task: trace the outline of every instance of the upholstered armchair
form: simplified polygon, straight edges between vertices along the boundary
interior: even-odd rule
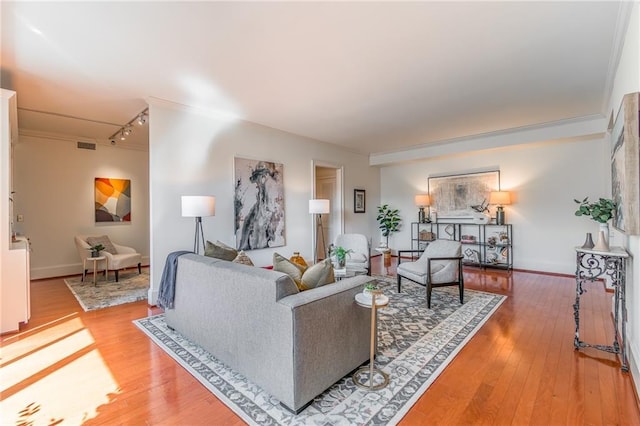
[[[100,243],[106,247],[100,254],[106,257],[107,269],[115,271],[115,281],[118,282],[119,278],[119,270],[126,268],[138,266],[138,273],[141,273],[141,254],[136,252],[133,248],[116,244],[111,242],[108,236],[91,236],[79,235],[74,238],[76,247],[84,266],[84,260],[91,256],[91,246]],[[86,270],[83,272],[86,274]]]
[[[462,263],[463,259],[460,242],[451,240],[436,240],[429,243],[418,260],[411,262],[402,262],[402,254],[407,253],[416,252],[416,250],[398,250],[397,280],[397,288],[399,293],[401,290],[401,280],[404,278],[417,283],[426,287],[427,295],[427,306],[430,310],[432,288],[436,287],[457,285],[459,287],[460,303],[463,304],[464,294],[464,284],[462,268]]]
[[[361,234],[341,234],[335,237],[333,244],[336,246],[340,246],[348,250],[353,250],[346,256],[346,264],[347,268],[353,268],[364,269],[367,271],[367,275],[370,275],[370,254],[369,243],[367,237]]]

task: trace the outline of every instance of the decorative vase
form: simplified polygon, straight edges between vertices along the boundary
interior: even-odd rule
[[[587,232],[585,241],[582,247],[580,248],[587,249],[591,249],[594,247],[594,243],[592,238],[592,234]]]
[[[608,246],[610,242],[610,235],[609,226],[608,222],[606,223],[600,223],[599,228],[600,231],[604,232],[604,235]]]
[[[344,258],[338,258],[337,261],[338,269],[344,269],[346,266],[346,259]]]
[[[308,267],[307,263],[306,262],[299,252],[294,252],[292,258],[291,256],[290,261],[301,266],[306,267],[304,268]]]
[[[605,235],[605,232],[601,230],[600,232],[599,230],[599,237],[597,242],[593,248],[593,250],[606,252],[609,251],[609,245]]]

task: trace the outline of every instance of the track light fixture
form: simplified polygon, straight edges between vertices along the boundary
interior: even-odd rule
[[[126,140],[126,137],[132,134],[134,129],[132,123],[137,122],[141,126],[147,122],[148,114],[148,108],[146,108],[132,119],[113,134],[108,138],[112,140],[116,138],[116,137],[122,141]]]

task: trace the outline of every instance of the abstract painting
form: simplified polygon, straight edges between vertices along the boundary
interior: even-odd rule
[[[497,191],[500,187],[500,171],[490,171],[474,173],[453,175],[428,178],[428,190],[432,201],[431,209],[436,211],[438,219],[449,219],[464,218],[468,217],[472,206],[487,205],[491,191]]]
[[[131,183],[129,179],[95,178],[95,222],[131,222]]]
[[[236,157],[234,161],[235,183],[234,203],[235,209],[235,224],[236,248],[240,250],[250,250],[281,246],[285,245],[285,222],[284,199],[283,165],[278,163],[240,158]]]
[[[613,227],[628,235],[640,235],[640,147],[639,136],[640,130],[639,93],[632,93],[624,96],[611,133],[612,151],[611,149],[612,199],[616,204],[616,209],[613,220]]]

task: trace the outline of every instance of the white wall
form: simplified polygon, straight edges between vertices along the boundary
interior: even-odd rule
[[[29,237],[32,245],[31,262],[32,279],[68,275],[81,273],[82,265],[74,244],[73,237],[78,234],[107,234],[116,243],[136,248],[143,256],[143,263],[148,263],[149,243],[148,152],[133,150],[98,144],[95,151],[77,148],[75,140],[20,135],[20,141],[15,147],[15,202],[14,215],[22,214],[25,222],[15,223],[17,231]],[[132,211],[132,221],[128,223],[95,223],[94,212],[94,181],[96,177],[131,179]]]
[[[583,243],[587,231],[595,235],[599,226],[590,219],[574,217],[576,205],[573,199],[588,196],[593,199],[610,194],[607,163],[603,159],[607,154],[607,145],[603,138],[586,141],[551,142],[474,152],[385,167],[381,168],[381,201],[400,209],[404,224],[402,230],[390,238],[390,246],[394,248],[410,248],[410,223],[417,220],[418,208],[413,205],[413,195],[420,193],[427,193],[427,177],[440,174],[454,174],[489,169],[500,170],[501,188],[512,192],[512,205],[505,206],[507,222],[513,224],[513,259],[515,268],[570,274],[575,273],[575,253],[572,248]]]
[[[630,263],[627,278],[627,296],[628,318],[627,333],[628,337],[630,366],[637,392],[640,393],[640,255],[640,236],[619,236],[620,245],[624,245],[633,257]],[[616,117],[623,95],[629,93],[640,91],[640,4],[635,2],[631,16],[614,82],[609,108],[614,118]]]
[[[345,231],[370,235],[376,228],[374,208],[368,207],[367,215],[353,214],[353,188],[367,189],[368,206],[375,205],[379,191],[379,175],[377,169],[369,166],[367,156],[350,152],[333,145],[319,142],[256,124],[234,120],[159,100],[150,99],[150,195],[151,203],[152,281],[149,297],[150,303],[155,303],[160,279],[167,254],[179,250],[191,250],[193,246],[194,218],[181,218],[180,195],[214,195],[216,199],[216,217],[203,218],[204,238],[214,241],[218,239],[227,244],[234,245],[233,163],[235,156],[284,163],[286,246],[269,249],[253,250],[246,253],[257,266],[271,265],[273,253],[278,252],[288,257],[298,250],[305,259],[312,259],[312,218],[308,211],[308,200],[312,197],[313,179],[312,162],[318,161],[344,166],[345,216]]]

